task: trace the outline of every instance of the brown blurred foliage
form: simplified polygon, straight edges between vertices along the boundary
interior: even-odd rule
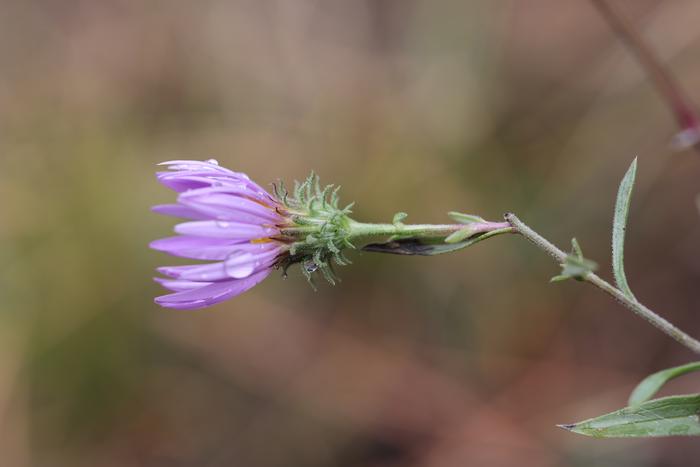
[[[695,204],[700,163],[695,153],[673,153],[668,146],[675,123],[642,72],[587,1],[323,0],[86,1],[0,0],[0,402],[0,464],[10,466],[554,466],[685,466],[700,454],[697,440],[606,441],[585,439],[556,429],[555,424],[587,418],[622,406],[635,383],[647,373],[690,360],[693,356],[592,288],[577,283],[547,284],[557,266],[521,239],[504,236],[445,257],[415,258],[354,254],[339,286],[313,291],[297,273],[285,281],[276,276],[239,298],[206,311],[176,312],[158,309],[151,299],[162,291],[150,280],[154,267],[175,261],[146,247],[150,240],[167,235],[175,221],[149,214],[149,206],[173,199],[153,178],[154,164],[162,160],[211,157],[264,183],[305,177],[312,168],[328,183],[341,184],[343,200],[356,202],[356,219],[385,222],[397,211],[407,211],[414,222],[443,222],[448,210],[471,212],[495,220],[510,209],[562,247],[574,236],[609,276],[609,234],[616,185],[633,156],[640,156],[640,173],[632,208],[627,247],[629,280],[638,297],[695,336],[699,336],[700,220]],[[696,100],[700,103],[700,3],[689,0],[672,2],[618,0],[619,5]],[[699,379],[691,377],[671,384],[670,391],[693,391]]]

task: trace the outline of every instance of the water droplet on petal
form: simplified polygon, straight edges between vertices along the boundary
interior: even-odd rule
[[[218,160],[211,158],[212,159],[208,159],[204,162],[214,165],[217,165],[218,167],[219,163]]]
[[[250,276],[253,272],[255,267],[254,262],[254,257],[251,253],[243,251],[235,251],[228,256],[224,262],[224,267],[227,275],[233,278],[241,279]]]

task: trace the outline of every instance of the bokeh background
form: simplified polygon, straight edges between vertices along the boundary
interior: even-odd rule
[[[449,209],[473,213],[495,220],[510,209],[563,248],[574,234],[609,278],[609,236],[616,186],[634,155],[641,162],[626,245],[629,280],[638,297],[695,336],[700,335],[700,216],[693,200],[700,191],[699,154],[672,151],[668,143],[677,130],[672,116],[640,69],[589,2],[578,0],[337,0],[1,1],[0,15],[0,464],[7,466],[281,466],[687,466],[700,456],[697,439],[635,440],[590,440],[554,427],[622,407],[635,383],[648,373],[691,360],[694,356],[593,288],[577,283],[548,284],[558,267],[521,238],[500,237],[453,255],[428,258],[352,253],[353,266],[341,269],[342,284],[313,291],[297,271],[284,280],[276,274],[245,295],[208,310],[181,312],[159,309],[151,299],[162,292],[151,280],[155,266],[179,262],[147,248],[149,240],[169,235],[175,221],[149,213],[149,206],[174,199],[154,178],[155,164],[161,160],[211,157],[264,183],[302,178],[315,169],[325,182],[343,185],[342,199],[356,202],[356,219],[381,222],[404,210],[413,222],[443,222]],[[700,2],[620,0],[615,3],[643,34],[696,101],[700,103]],[[697,390],[698,377],[689,376],[670,385],[666,393]]]

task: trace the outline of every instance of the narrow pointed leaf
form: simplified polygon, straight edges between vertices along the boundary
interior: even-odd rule
[[[399,239],[382,243],[376,243],[365,245],[362,249],[363,251],[403,255],[408,255],[431,256],[453,252],[470,246],[494,236],[507,233],[512,233],[512,228],[508,227],[507,228],[499,229],[480,234],[458,243],[448,244],[440,240],[434,240],[410,238],[406,239]]]
[[[652,398],[661,388],[668,381],[691,372],[700,371],[700,362],[694,362],[683,365],[666,369],[650,375],[640,382],[630,396],[629,401],[630,406],[643,403]]]
[[[553,283],[565,281],[571,279],[571,277],[570,276],[560,275],[556,275],[558,276],[554,276],[550,279],[550,283]]]
[[[618,287],[628,298],[636,300],[628,284],[624,270],[624,247],[625,233],[632,193],[636,175],[637,163],[637,159],[635,158],[627,171],[620,184],[617,196],[614,215],[612,238],[612,261],[615,280]]]
[[[482,217],[474,215],[461,213],[457,212],[448,212],[448,216],[456,222],[466,224],[478,222],[486,222]]]
[[[572,238],[571,242],[572,246],[572,252],[571,254],[579,258],[580,259],[584,259],[581,247],[576,238]]]
[[[561,265],[562,269],[561,274],[551,278],[549,282],[558,282],[570,279],[583,280],[586,276],[588,274],[595,271],[598,267],[596,263],[583,257],[572,254],[569,254]]]
[[[458,243],[466,239],[475,233],[474,227],[467,225],[467,227],[461,229],[451,234],[445,239],[445,243],[452,244]]]
[[[560,427],[576,433],[599,438],[661,437],[665,436],[700,435],[700,424],[698,416],[700,409],[700,394],[673,396],[651,400],[638,405],[627,407],[623,409],[578,423],[567,425],[559,425]]]

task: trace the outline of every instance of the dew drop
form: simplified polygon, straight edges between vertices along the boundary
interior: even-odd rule
[[[218,167],[219,163],[218,160],[211,158],[212,159],[208,159],[204,162],[214,165],[217,165]]]
[[[319,266],[313,261],[305,261],[303,265],[303,266],[308,273],[312,273],[316,271],[317,271]]]
[[[255,266],[253,261],[254,257],[251,253],[244,251],[235,251],[228,256],[224,262],[224,267],[227,275],[233,278],[241,279],[249,276],[253,273]]]

